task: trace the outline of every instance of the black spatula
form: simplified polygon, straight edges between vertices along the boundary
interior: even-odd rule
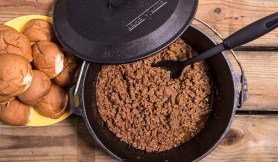
[[[220,44],[196,56],[185,61],[170,61],[172,60],[157,62],[159,63],[153,65],[153,67],[160,67],[164,69],[169,70],[171,73],[171,78],[175,79],[179,77],[186,66],[193,64],[200,61],[211,57],[224,51],[229,50],[254,40],[264,35],[277,28],[278,26],[278,12],[275,13],[259,20],[245,27],[233,34],[227,38]],[[278,39],[275,40],[278,41]]]

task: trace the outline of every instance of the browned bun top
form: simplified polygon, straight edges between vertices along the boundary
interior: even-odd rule
[[[0,54],[13,53],[24,57],[30,62],[33,60],[32,55],[32,51],[30,42],[26,36],[14,30],[0,30]]]
[[[76,58],[68,54],[66,54],[65,57],[64,66],[63,70],[58,76],[53,79],[54,83],[55,83],[60,86],[69,86],[73,84],[75,80],[76,73],[78,68]]]
[[[37,106],[41,101],[44,96],[47,95],[50,90],[51,86],[51,82],[49,77],[44,73],[40,71],[36,70],[33,70],[33,78],[30,87],[24,92],[18,96],[17,97],[24,103],[31,106]]]
[[[47,74],[50,78],[51,79],[59,75],[63,69],[64,63],[64,55],[62,51],[59,46],[58,46],[54,43],[46,41],[42,41],[33,45],[32,49],[33,49],[34,64],[35,68]]]
[[[18,95],[22,93],[30,86],[32,79],[32,69],[31,65],[24,57],[14,54],[4,54],[0,55],[0,64],[1,62],[0,71],[0,95],[9,96],[14,96]]]
[[[30,107],[22,103],[16,99],[15,99],[8,104],[0,106],[0,121],[2,121],[4,123],[15,126],[21,126],[26,125],[29,121],[30,111]]]
[[[0,31],[6,30],[10,30],[17,31],[15,29],[6,25],[2,24],[0,24]]]
[[[46,116],[51,118],[56,119],[62,116],[66,109],[68,104],[68,96],[66,92],[60,87],[54,84],[52,84],[50,92],[43,98],[41,102],[36,108],[36,109],[41,115]]]
[[[26,25],[24,30],[23,33],[25,35],[29,38],[30,42],[34,42],[43,41],[51,41],[53,37],[53,29],[52,24],[45,20],[39,19],[34,19],[30,21],[29,21],[27,25]]]
[[[0,106],[4,104],[6,104],[11,101],[15,99],[15,96],[4,96],[0,95]]]

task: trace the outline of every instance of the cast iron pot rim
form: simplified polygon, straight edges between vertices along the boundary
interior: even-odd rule
[[[100,141],[92,128],[87,115],[86,113],[84,97],[85,79],[86,81],[87,72],[91,65],[96,63],[87,63],[82,76],[82,80],[80,85],[78,94],[81,94],[81,105],[79,110],[75,110],[79,108],[75,108],[71,106],[73,109],[74,114],[76,114],[80,116],[84,119],[86,126],[91,135],[102,148],[108,153],[115,158],[120,161],[124,161],[126,160],[119,157],[112,152]],[[230,70],[230,74],[232,74],[233,82],[234,95],[233,110],[227,126],[223,133],[215,144],[207,151],[202,155],[193,161],[198,161],[202,159],[212,152],[222,141],[228,132],[230,128],[235,115],[235,113],[237,109],[237,105],[239,101],[239,93],[237,89],[236,88],[239,82],[238,75],[234,71],[229,60],[226,56],[225,52],[221,52],[223,53],[221,54],[225,59],[228,65]],[[208,38],[215,44],[217,44],[217,42],[208,34],[194,25],[190,25],[190,26],[200,32]],[[75,86],[71,88],[70,94],[74,94],[73,93]]]

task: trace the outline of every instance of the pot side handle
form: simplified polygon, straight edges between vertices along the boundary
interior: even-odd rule
[[[72,86],[74,87],[71,87],[68,93],[70,100],[70,107],[73,113],[73,114],[83,117],[84,115],[84,109],[83,102],[84,101],[80,100],[79,93],[78,91],[77,95],[74,95],[74,93],[76,86]]]
[[[231,49],[230,51],[235,60],[239,67],[241,72],[241,75],[236,74],[238,73],[233,73],[233,76],[236,80],[236,89],[241,83],[241,88],[242,89],[238,90],[238,96],[237,94],[238,100],[238,108],[240,109],[243,105],[243,103],[247,100],[248,96],[248,88],[247,79],[246,79],[244,70],[242,65],[234,51]],[[213,27],[204,21],[199,19],[195,17],[194,20],[198,21],[199,22],[207,27],[212,31],[223,41],[226,39]],[[277,20],[278,19],[274,19],[276,20],[272,22],[275,23]],[[277,16],[277,13],[276,14]]]
[[[241,85],[240,89],[238,91],[238,107],[239,109],[243,107],[244,102],[246,102],[248,98],[248,87],[247,80],[243,72],[243,75],[236,74],[237,82],[236,86],[237,84],[237,86]]]

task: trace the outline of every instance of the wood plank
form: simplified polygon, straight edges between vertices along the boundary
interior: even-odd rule
[[[263,17],[278,11],[278,0],[243,0],[245,1],[239,0],[200,0],[198,11],[196,17],[205,21],[210,24],[226,37],[241,28]],[[266,35],[259,39],[248,44],[250,46],[278,46],[278,31],[277,29],[272,32]]]
[[[203,160],[203,162],[220,161],[251,161],[249,162],[256,161],[278,161],[278,145],[277,138],[278,130],[277,126],[278,122],[278,116],[237,116],[233,124],[231,129],[227,135],[225,139],[214,151]]]
[[[80,118],[72,117],[58,124],[52,126],[46,127],[29,128],[23,127],[13,127],[2,125],[0,125],[0,161],[82,161],[107,162],[115,162],[116,160],[112,157],[108,155],[97,145],[94,142],[87,131],[84,123]],[[240,161],[273,161],[278,160],[278,146],[277,139],[278,129],[276,126],[278,123],[278,116],[253,116],[237,115],[234,121],[231,129],[225,139],[217,149],[213,151],[214,152],[204,159],[204,161],[219,161],[217,160],[231,161],[235,160]]]
[[[267,15],[278,11],[278,0],[243,0],[245,1],[237,0],[200,0],[199,6],[196,17],[201,19],[205,21],[210,24],[226,37],[231,34],[237,30],[254,21]],[[13,18],[24,15],[33,14],[38,14],[47,15],[54,0],[0,0],[0,23],[3,23]],[[278,47],[278,29],[259,39],[248,44],[250,46],[271,46]]]
[[[236,51],[237,55],[245,71],[247,79],[249,90],[249,97],[247,101],[244,106],[243,110],[257,110],[274,111],[278,111],[278,52],[256,52],[240,51]],[[236,63],[231,54],[228,54],[228,58],[229,58],[235,70],[239,73],[239,69]]]
[[[84,123],[82,118],[78,118],[78,122],[77,137],[77,144],[78,148],[77,153],[77,161],[83,161],[81,162],[91,161],[89,162],[94,161],[95,157],[95,153],[96,151],[97,145],[94,140],[90,135]]]
[[[46,161],[77,161],[77,120],[70,118],[60,123],[46,127],[13,127],[5,125],[0,125],[0,161]]]
[[[9,20],[20,16],[27,15],[37,14],[44,15],[48,15],[48,12],[54,0],[0,0],[0,23],[4,23]]]

